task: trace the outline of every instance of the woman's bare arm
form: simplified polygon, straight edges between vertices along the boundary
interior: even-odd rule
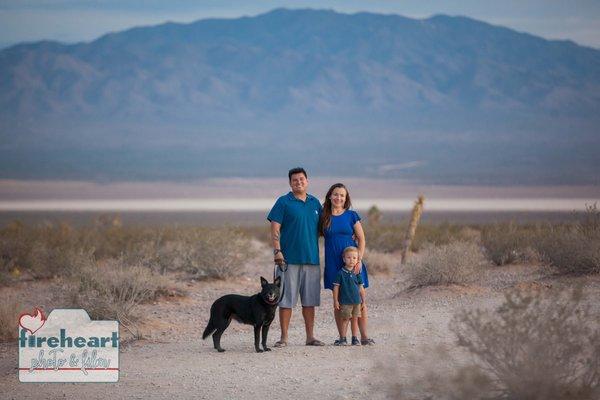
[[[357,221],[354,225],[354,233],[358,247],[359,260],[355,269],[355,273],[359,272],[362,265],[362,258],[363,258],[366,246],[366,243],[364,231],[362,225],[360,221]]]
[[[333,289],[333,298],[334,308],[335,310],[339,310],[340,309],[339,300],[338,302],[339,292],[339,285],[335,284],[334,284]]]

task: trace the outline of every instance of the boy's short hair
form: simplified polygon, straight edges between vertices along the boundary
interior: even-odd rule
[[[291,183],[291,179],[292,175],[300,173],[304,174],[305,178],[309,178],[307,176],[307,174],[303,167],[297,167],[289,170],[288,175],[289,180]]]
[[[354,246],[347,246],[343,251],[343,256],[350,252],[354,252],[358,253],[358,248]]]

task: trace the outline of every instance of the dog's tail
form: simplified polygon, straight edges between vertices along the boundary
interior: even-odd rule
[[[216,329],[213,324],[212,319],[210,319],[203,333],[202,337],[203,341],[205,339],[215,331]]]

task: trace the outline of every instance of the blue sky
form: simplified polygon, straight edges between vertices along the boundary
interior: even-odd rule
[[[105,33],[142,25],[153,25],[168,21],[179,22],[189,22],[208,17],[224,17],[231,18],[247,15],[257,15],[278,7],[295,8],[327,8],[342,12],[368,11],[382,13],[393,13],[415,18],[424,18],[436,14],[463,15],[530,33],[550,39],[569,39],[583,45],[600,48],[600,0],[573,0],[569,1],[547,0],[462,0],[458,1],[418,0],[395,1],[389,0],[359,1],[352,0],[334,1],[293,1],[263,0],[259,1],[185,0],[0,0],[0,48],[19,42],[47,39],[70,43],[93,40]]]

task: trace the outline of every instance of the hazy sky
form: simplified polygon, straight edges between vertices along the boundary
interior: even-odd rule
[[[424,18],[436,14],[463,15],[552,39],[570,39],[580,44],[600,48],[600,0],[572,0],[568,1],[548,0],[456,0],[357,1],[353,0],[288,1],[266,0],[257,1],[221,0],[13,0],[0,0],[0,47],[20,42],[47,39],[69,42],[88,41],[96,38],[107,32],[123,30],[134,26],[159,24],[166,21],[189,22],[208,17],[238,17],[244,15],[253,16],[279,7],[294,8],[327,8],[342,12],[368,11],[382,13],[392,13],[417,18]]]

